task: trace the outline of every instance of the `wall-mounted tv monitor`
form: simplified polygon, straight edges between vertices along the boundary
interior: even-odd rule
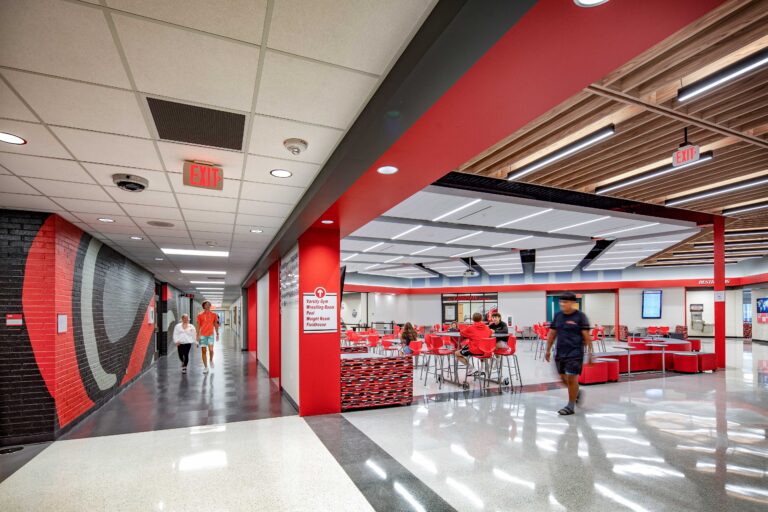
[[[662,290],[644,290],[642,293],[642,319],[660,319],[662,315]]]
[[[757,298],[756,301],[757,323],[764,323],[768,324],[768,298]]]

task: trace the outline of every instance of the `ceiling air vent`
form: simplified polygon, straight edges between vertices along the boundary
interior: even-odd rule
[[[245,115],[147,97],[147,101],[151,112],[160,138],[165,140],[237,150],[242,150],[242,146],[245,120]]]

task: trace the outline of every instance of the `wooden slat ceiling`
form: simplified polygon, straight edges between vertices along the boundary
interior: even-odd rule
[[[768,65],[681,104],[676,99],[678,89],[708,76],[731,64],[768,47],[768,0],[732,0],[618,69],[462,166],[462,172],[505,178],[509,173],[609,124],[615,124],[616,134],[602,142],[522,177],[520,181],[586,192],[670,163],[672,152],[682,143],[684,130],[688,127],[688,139],[701,147],[702,152],[713,151],[715,158],[709,162],[613,191],[609,195],[658,204],[693,193],[709,191],[719,186],[768,175]],[[768,197],[768,184],[732,193],[719,195],[677,206],[710,213],[721,213],[723,209],[765,201]],[[712,241],[711,230],[705,230],[697,236],[647,260],[641,264],[666,263],[687,257],[679,251],[693,250],[693,241]],[[727,230],[768,227],[768,209],[726,218]]]

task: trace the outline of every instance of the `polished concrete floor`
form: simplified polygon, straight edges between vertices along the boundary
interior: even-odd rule
[[[73,439],[54,442],[0,485],[1,511],[136,510],[179,511],[299,510],[462,511],[551,510],[619,511],[698,510],[767,510],[768,499],[768,346],[728,341],[729,369],[718,373],[647,378],[589,387],[575,417],[559,417],[555,412],[564,402],[564,390],[542,384],[542,391],[424,394],[411,406],[306,418],[293,415],[241,421],[213,421],[211,412],[200,425],[108,435],[96,422],[90,434],[72,432]],[[172,364],[158,380],[180,377]],[[137,401],[135,407],[159,407],[158,403]],[[247,387],[246,372],[234,384]]]

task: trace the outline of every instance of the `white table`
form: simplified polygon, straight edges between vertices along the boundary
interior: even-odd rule
[[[627,351],[628,359],[628,378],[631,378],[631,351],[636,349],[634,347],[618,345],[616,345],[611,348],[619,349]]]

